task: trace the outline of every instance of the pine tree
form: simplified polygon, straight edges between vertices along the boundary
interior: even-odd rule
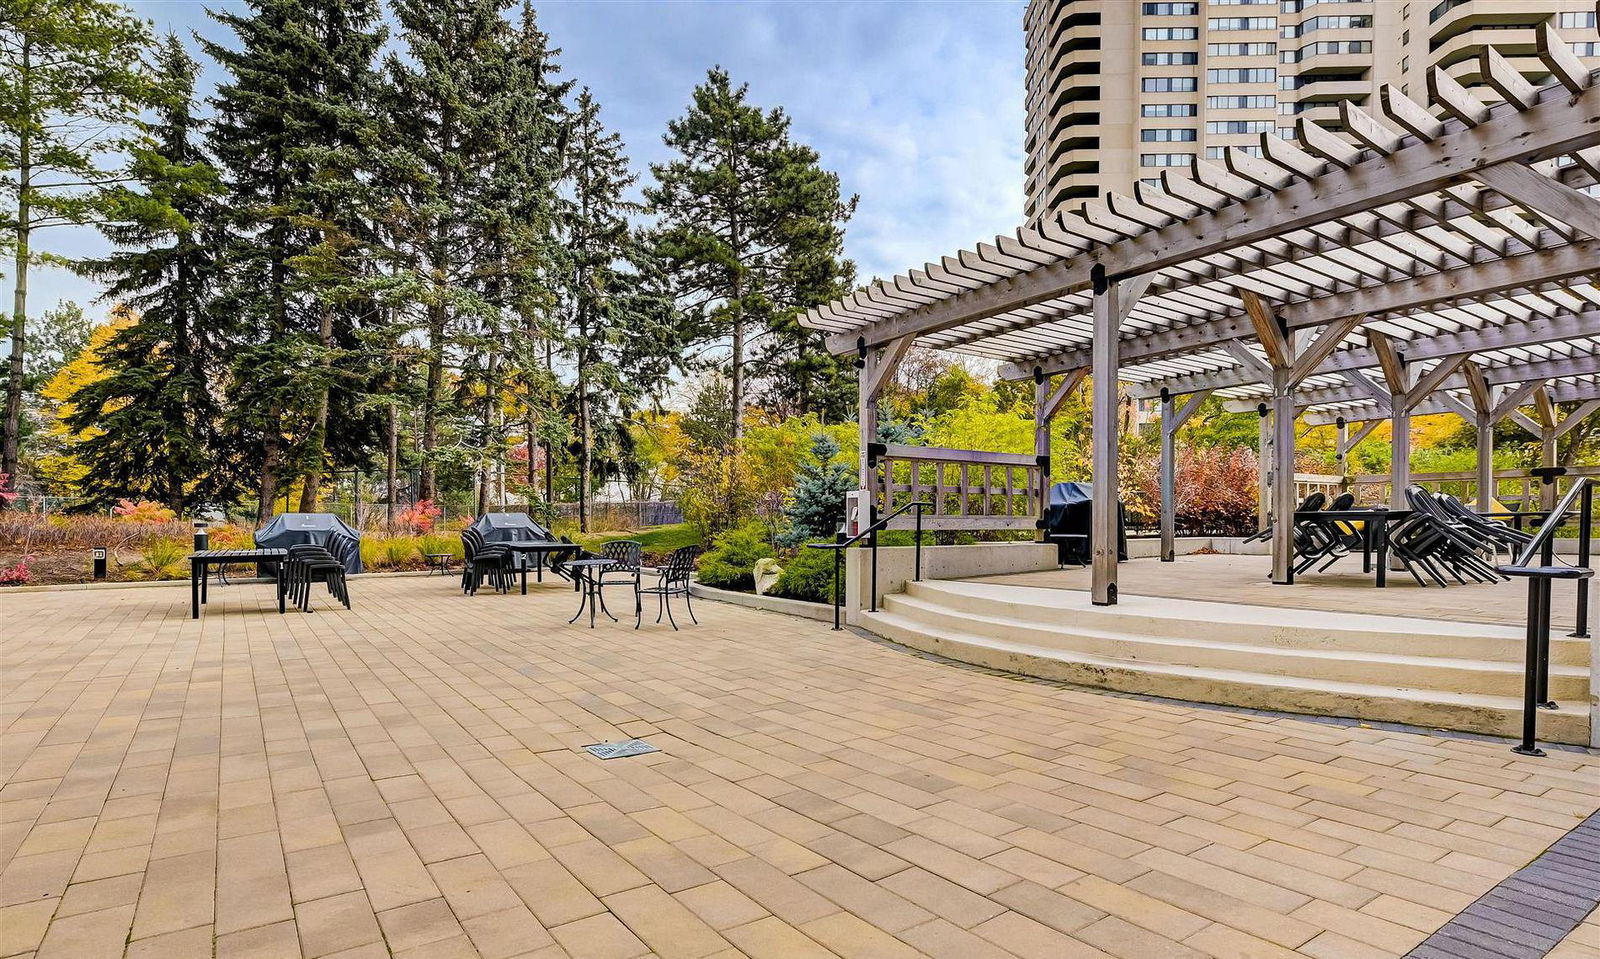
[[[227,176],[233,232],[228,251],[231,295],[254,340],[236,353],[235,428],[260,436],[259,512],[270,516],[280,480],[298,473],[304,475],[301,508],[314,508],[327,458],[330,422],[361,426],[340,416],[330,421],[331,408],[355,409],[342,368],[357,325],[377,314],[369,222],[374,201],[368,178],[376,136],[374,60],[385,39],[375,0],[326,0],[312,5],[293,0],[250,0],[249,14],[212,13],[237,35],[236,46],[204,40],[204,47],[230,74],[217,89],[210,147]]]
[[[792,498],[783,511],[790,524],[789,530],[779,538],[779,545],[793,547],[807,541],[833,536],[845,519],[845,495],[857,487],[852,464],[834,461],[839,452],[838,443],[825,433],[814,435],[810,453],[813,460],[802,465],[795,484]]]
[[[734,87],[725,71],[716,67],[695,91],[688,112],[670,123],[664,141],[679,157],[651,167],[656,183],[645,194],[661,225],[662,254],[670,261],[683,307],[695,327],[729,343],[728,375],[731,393],[734,440],[741,436],[752,342],[774,329],[785,315],[828,298],[849,286],[854,267],[841,257],[843,224],[854,211],[855,198],[841,199],[837,176],[821,169],[816,151],[789,138],[790,118],[780,109],[765,111],[747,102],[747,86]],[[805,366],[794,370],[810,377]]]
[[[448,381],[451,364],[482,379],[480,416],[499,387],[498,359],[490,360],[506,333],[507,305],[522,293],[518,285],[528,279],[522,260],[538,254],[527,235],[525,211],[512,206],[541,189],[524,178],[527,134],[540,135],[526,126],[536,85],[530,83],[539,54],[524,47],[533,37],[519,36],[503,15],[506,0],[400,0],[393,6],[410,58],[390,57],[389,119],[394,146],[389,161],[399,201],[389,224],[400,259],[420,282],[421,327],[427,351],[421,446],[421,498],[432,498],[438,491],[437,470],[443,431],[487,433],[467,416],[450,424],[449,392],[462,397],[461,384]]]
[[[105,298],[125,306],[132,322],[119,327],[100,352],[99,365],[104,375],[72,394],[68,427],[90,437],[74,451],[87,470],[81,494],[91,503],[104,506],[126,496],[160,501],[181,514],[194,502],[228,502],[239,492],[224,457],[227,445],[221,437],[222,389],[233,330],[230,317],[216,308],[216,292],[221,269],[216,252],[223,242],[219,228],[222,183],[199,146],[193,94],[197,66],[176,36],[169,36],[157,54],[156,79],[163,94],[151,126],[153,143],[136,151],[130,168],[140,188],[118,190],[114,196],[118,224],[101,228],[119,249],[107,257],[84,264],[84,271],[106,282]]]
[[[599,107],[586,88],[578,94],[567,155],[566,180],[571,191],[561,229],[567,271],[562,292],[569,325],[569,346],[575,373],[574,396],[578,466],[578,499],[580,528],[587,532],[595,471],[594,456],[597,420],[609,420],[608,396],[628,401],[627,393],[641,385],[625,380],[617,360],[618,350],[632,335],[627,287],[632,278],[622,272],[634,245],[628,217],[637,208],[623,196],[637,178],[629,171],[620,134],[606,130],[599,118]]]
[[[25,380],[29,272],[42,255],[35,247],[35,233],[46,228],[102,221],[106,214],[107,191],[123,174],[109,162],[141,142],[138,118],[153,92],[144,58],[149,41],[148,27],[120,4],[103,0],[9,0],[0,7],[0,195],[8,204],[0,220],[0,247],[8,247],[14,258],[14,286],[4,419],[0,427],[0,473],[7,489],[14,489],[18,475]],[[11,499],[0,496],[0,509]]]

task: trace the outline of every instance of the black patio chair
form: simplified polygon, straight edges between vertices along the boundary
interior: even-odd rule
[[[642,621],[642,595],[654,595],[658,596],[658,616],[655,622],[659,624],[663,610],[674,630],[678,629],[671,612],[670,597],[682,595],[692,621],[697,626],[698,621],[693,614],[690,587],[691,578],[697,557],[701,551],[700,547],[691,545],[676,549],[659,569],[659,579],[656,585],[640,588],[639,593],[641,597],[640,604],[636,609],[636,629],[640,628]]]
[[[300,544],[289,548],[286,561],[287,581],[290,596],[303,612],[309,612],[311,587],[314,582],[323,582],[331,594],[349,610],[351,605],[344,561],[327,548],[312,544]]]
[[[1498,552],[1503,549],[1509,556],[1514,557],[1532,540],[1532,536],[1515,529],[1508,524],[1488,518],[1470,509],[1457,498],[1449,494],[1437,494],[1436,499],[1441,507],[1463,525],[1475,531]]]
[[[1404,492],[1413,514],[1397,524],[1390,534],[1390,550],[1420,585],[1427,585],[1420,573],[1424,572],[1442,587],[1448,586],[1447,576],[1463,586],[1470,580],[1484,583],[1497,582],[1503,578],[1490,563],[1494,555],[1494,547],[1471,529],[1455,521],[1425,488],[1413,485]]]
[[[636,615],[640,613],[642,600],[640,591],[642,587],[642,543],[630,540],[620,540],[604,543],[601,548],[602,556],[611,561],[610,565],[600,568],[597,583],[600,590],[609,585],[624,585],[631,586],[635,595]]]
[[[469,528],[462,531],[463,561],[462,591],[469,595],[475,595],[486,574],[497,592],[505,592],[510,589],[511,581],[512,559],[510,550],[500,544],[487,544],[480,533]]]
[[[1318,518],[1301,521],[1307,546],[1306,558],[1295,570],[1296,574],[1302,573],[1321,560],[1318,572],[1326,571],[1338,561],[1354,552],[1362,550],[1365,531],[1350,521]],[[1350,492],[1344,492],[1335,497],[1326,510],[1330,512],[1341,512],[1354,509],[1355,495]]]

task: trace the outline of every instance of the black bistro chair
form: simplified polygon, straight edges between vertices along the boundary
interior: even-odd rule
[[[469,595],[475,595],[486,574],[497,592],[504,592],[510,589],[512,562],[510,550],[498,544],[487,544],[480,533],[473,529],[469,528],[462,532],[463,558],[462,591]]]
[[[635,595],[636,616],[640,612],[642,600],[640,593],[642,585],[642,543],[630,540],[618,540],[602,544],[601,551],[603,557],[610,560],[610,564],[600,569],[597,575],[598,588],[602,590],[608,585],[622,585],[631,586]]]
[[[678,629],[671,612],[670,597],[679,595],[683,597],[692,622],[699,624],[693,613],[690,590],[690,581],[701,547],[692,545],[680,548],[672,553],[667,560],[659,569],[659,579],[656,585],[643,587],[639,591],[641,599],[636,611],[636,630],[642,622],[642,595],[654,595],[658,596],[658,615],[656,623],[660,623],[663,610],[674,630]]]

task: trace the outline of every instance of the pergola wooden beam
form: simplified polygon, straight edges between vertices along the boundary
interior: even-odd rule
[[[1421,276],[1406,281],[1327,295],[1278,308],[1277,316],[1289,328],[1317,327],[1366,312],[1373,320],[1389,313],[1404,313],[1479,298],[1600,273],[1600,240],[1586,241]],[[1256,335],[1255,324],[1242,312],[1224,319],[1122,338],[1120,348],[1125,361],[1146,361],[1177,352],[1185,352]],[[1002,365],[1000,375],[1008,380],[1026,378],[1037,366],[1048,374],[1085,365],[1090,348],[1083,347]]]
[[[1073,258],[1043,264],[969,292],[958,294],[854,331],[836,333],[827,338],[830,351],[840,355],[854,349],[859,334],[873,347],[907,334],[926,335],[997,314],[1042,303],[1090,286],[1090,268],[1099,265],[1111,279],[1147,274],[1344,217],[1364,215],[1376,207],[1436,191],[1475,171],[1502,163],[1536,161],[1600,145],[1600,125],[1570,123],[1572,114],[1600,116],[1600,88],[1592,86],[1575,96],[1557,85],[1538,91],[1536,104],[1524,110],[1510,103],[1491,108],[1475,126],[1456,118],[1445,122],[1442,135],[1428,142],[1408,138],[1403,147],[1386,156],[1372,156],[1347,168],[1339,168],[1171,225],[1090,249]]]
[[[1410,360],[1421,362],[1462,354],[1476,354],[1574,340],[1600,331],[1600,310],[1568,314],[1432,336],[1405,341],[1403,348]],[[1234,367],[1206,373],[1199,373],[1127,385],[1126,392],[1132,397],[1140,399],[1155,398],[1163,390],[1180,394],[1205,389],[1223,389],[1247,386],[1265,382],[1256,370]],[[1311,375],[1378,368],[1377,355],[1368,346],[1338,350],[1321,362]]]

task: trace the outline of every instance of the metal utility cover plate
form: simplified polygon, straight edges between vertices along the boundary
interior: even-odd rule
[[[641,755],[660,751],[656,748],[643,740],[635,739],[589,745],[582,747],[599,759],[606,760]]]

